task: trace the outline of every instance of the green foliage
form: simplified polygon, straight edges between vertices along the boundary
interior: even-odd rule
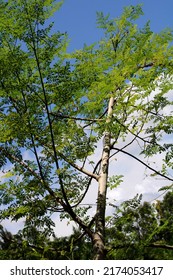
[[[113,215],[108,221],[108,225],[106,230],[107,248],[107,259],[152,259],[156,260],[161,259],[172,259],[173,255],[173,243],[172,235],[173,231],[173,217],[172,199],[173,193],[169,192],[164,197],[163,201],[159,201],[152,205],[146,202],[141,203],[142,196],[138,195],[132,199],[124,202],[118,207],[116,209]],[[91,243],[86,236],[82,236],[80,231],[73,229],[73,233],[71,236],[58,238],[54,235],[50,238],[47,232],[39,231],[33,226],[20,231],[15,235],[13,235],[9,232],[1,227],[0,232],[0,259],[29,259],[68,260],[84,260],[92,259]],[[164,245],[169,245],[172,249],[164,247]]]
[[[131,200],[125,202],[120,205],[115,212],[110,222],[110,219],[109,221],[110,226],[107,230],[108,248],[108,253],[107,258],[110,259],[172,259],[173,255],[173,246],[172,250],[168,250],[164,245],[173,245],[172,240],[172,206],[169,201],[172,201],[172,192],[168,192],[164,197],[163,201],[157,201],[157,203],[152,205],[146,202],[141,203],[141,196],[137,196]],[[155,248],[152,244],[156,244]],[[160,248],[156,246],[161,245]]]
[[[0,203],[2,207],[0,214],[0,219],[9,218],[16,221],[21,218],[25,219],[24,230],[29,231],[34,229],[47,233],[53,233],[54,224],[51,218],[53,212],[60,212],[62,217],[67,217],[77,223],[82,230],[92,238],[98,216],[95,220],[90,219],[88,212],[91,206],[84,208],[80,205],[92,184],[93,179],[99,182],[101,166],[101,157],[93,161],[92,157],[95,153],[99,140],[104,138],[105,132],[109,134],[111,143],[104,150],[110,150],[112,154],[123,140],[126,147],[135,141],[140,141],[141,151],[147,158],[158,153],[163,154],[163,168],[161,172],[166,176],[172,167],[172,144],[163,143],[164,137],[172,133],[172,116],[164,113],[172,104],[168,93],[172,88],[172,31],[168,29],[158,34],[153,33],[148,22],[143,28],[138,28],[135,21],[143,14],[141,5],[126,7],[120,18],[112,19],[102,13],[97,13],[97,24],[106,31],[104,38],[100,41],[75,52],[67,55],[68,38],[66,33],[52,32],[53,23],[47,24],[53,13],[61,7],[63,1],[43,0],[11,0],[1,1],[0,14],[1,19],[0,24],[0,167],[3,174],[0,189]],[[155,222],[151,207],[147,204],[139,206],[140,197],[136,197],[133,201],[126,202],[121,211],[122,216],[112,220],[123,230],[118,232],[119,240],[132,241],[140,235],[148,241],[153,238],[152,231],[145,231],[142,220],[148,223],[149,228],[155,228]],[[66,250],[60,250],[61,257],[74,258],[85,258],[84,249],[91,247],[87,236],[81,254],[75,252],[71,249],[75,246],[73,240],[64,238],[63,242],[70,248],[70,256]],[[122,181],[123,175],[113,174],[104,184],[112,189],[118,186]],[[38,251],[34,247],[25,255],[20,255],[20,258],[44,258],[43,248]],[[111,114],[107,115],[109,101],[112,97],[114,101],[111,110]],[[22,238],[23,249],[30,248],[29,241]],[[48,247],[45,252],[52,254],[52,258],[59,257]],[[141,232],[135,227],[136,222],[140,228]],[[129,143],[129,136],[133,137],[133,141]],[[166,221],[161,231],[167,226]],[[56,240],[57,247],[61,240]],[[99,198],[95,198],[99,206]],[[121,218],[125,221],[123,225]]]
[[[108,188],[109,186],[111,190],[118,187],[123,181],[123,179],[121,179],[125,176],[121,175],[114,175],[110,177],[108,181]]]

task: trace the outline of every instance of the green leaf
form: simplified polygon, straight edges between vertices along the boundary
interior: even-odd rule
[[[6,172],[3,176],[2,174],[1,178],[6,178],[7,179],[15,175],[16,174],[12,171],[10,171]]]
[[[172,189],[173,188],[173,184],[170,184],[172,185],[162,187],[158,190],[160,191],[167,191]]]
[[[110,177],[108,181],[108,186],[111,190],[118,187],[123,181],[123,179],[121,179],[125,176],[121,175],[114,175]]]

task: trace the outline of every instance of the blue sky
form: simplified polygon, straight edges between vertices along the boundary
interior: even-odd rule
[[[144,1],[135,0],[129,1],[131,0],[65,0],[61,10],[56,13],[53,19],[55,23],[54,30],[65,31],[69,34],[70,41],[70,51],[75,49],[82,48],[84,43],[90,44],[98,40],[102,35],[101,31],[96,26],[96,11],[101,11],[114,17],[120,16],[125,6],[132,5],[143,4],[144,17],[143,15],[139,21],[139,25],[143,25],[146,21],[151,20],[151,26],[153,31],[158,32],[167,27],[173,27],[173,0],[142,0]]]

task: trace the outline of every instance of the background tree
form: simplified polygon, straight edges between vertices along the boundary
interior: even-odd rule
[[[1,219],[10,218],[17,221],[20,217],[25,217],[25,228],[31,228],[35,227],[39,230],[44,228],[45,234],[53,232],[54,223],[51,218],[51,214],[57,212],[62,213],[62,217],[67,217],[75,222],[83,233],[90,238],[93,248],[93,259],[102,259],[106,258],[105,229],[105,218],[107,189],[116,186],[120,181],[115,172],[115,176],[109,179],[109,170],[110,158],[121,151],[142,163],[155,173],[172,182],[172,178],[167,173],[167,168],[171,167],[169,160],[172,146],[159,144],[164,135],[172,132],[172,121],[170,116],[165,116],[163,108],[172,104],[166,93],[172,88],[172,45],[172,30],[165,30],[159,34],[155,34],[151,31],[148,23],[141,29],[137,28],[135,22],[142,13],[141,5],[126,7],[121,17],[113,20],[99,12],[97,16],[98,26],[104,29],[105,35],[101,41],[69,55],[66,50],[68,40],[67,35],[59,32],[52,34],[51,30],[52,25],[46,23],[55,10],[61,6],[62,2],[33,0],[2,1],[0,30],[1,34],[0,71],[1,84],[0,93],[0,166],[5,174],[1,186],[0,203],[6,206],[1,210]],[[161,172],[149,166],[135,155],[127,153],[126,148],[135,141],[140,144],[141,150],[148,157],[158,152],[163,154],[165,163]],[[89,189],[93,188],[92,183],[93,179],[98,183],[97,207],[94,217],[90,217],[88,211],[90,206],[84,208],[81,204]],[[93,163],[90,156],[95,154],[96,147],[102,138],[102,149],[99,160]],[[125,145],[119,148],[123,140]],[[30,158],[25,157],[26,152]],[[157,90],[153,97],[153,91]]]
[[[115,212],[112,218],[109,222],[109,226],[107,229],[107,236],[109,245],[108,256],[109,259],[166,259],[172,259],[173,255],[173,244],[171,238],[165,238],[165,236],[172,236],[172,226],[170,220],[172,216],[172,207],[168,202],[172,197],[172,192],[168,192],[164,197],[163,201],[158,201],[153,204],[146,202],[141,203],[141,199],[142,197],[138,195],[132,199],[124,202],[119,207],[115,208]],[[169,208],[169,218],[161,214],[161,210],[163,206],[168,210]]]
[[[26,239],[23,235],[22,232],[18,232],[17,234],[13,235],[8,231],[4,229],[1,226],[0,233],[0,259],[3,260],[16,260],[39,259],[43,259],[43,248],[40,246],[38,238],[38,234],[34,236],[34,244],[29,242],[31,238],[31,236],[27,236],[30,238]],[[40,244],[43,246],[44,243]],[[44,240],[46,239],[44,235]],[[38,245],[33,245],[36,244]]]
[[[106,241],[107,259],[154,259],[156,260],[161,259],[168,260],[173,258],[173,248],[172,235],[173,231],[171,219],[173,214],[172,203],[172,192],[168,192],[164,197],[163,201],[158,201],[152,204],[147,202],[141,202],[142,196],[138,195],[132,199],[124,202],[119,206],[114,207],[115,210],[111,218],[107,219],[106,224]],[[90,240],[79,231],[75,230],[69,237],[50,237],[45,235],[44,231],[39,231],[35,228],[30,228],[20,231],[15,236],[1,227],[0,236],[0,259],[34,259],[63,260],[92,259],[92,248]]]

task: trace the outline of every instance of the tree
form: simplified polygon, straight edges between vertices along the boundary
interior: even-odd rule
[[[168,192],[164,197],[163,200],[153,204],[146,202],[141,203],[142,196],[137,195],[137,196],[130,200],[123,202],[120,206],[116,208],[114,214],[109,222],[109,226],[107,229],[108,248],[109,246],[108,257],[110,259],[156,259],[154,260],[163,259],[172,259],[173,255],[172,229],[172,205],[169,203],[172,199],[172,192]],[[165,214],[169,212],[169,217]]]
[[[0,201],[3,206],[0,219],[9,218],[16,220],[25,217],[25,228],[44,228],[45,232],[51,233],[54,224],[51,218],[51,214],[57,212],[61,213],[62,218],[67,217],[78,225],[81,231],[90,238],[93,248],[93,259],[102,259],[106,258],[105,229],[105,219],[107,189],[117,186],[121,180],[121,176],[116,174],[109,178],[109,169],[110,159],[116,154],[120,152],[132,157],[149,168],[153,172],[172,182],[172,178],[167,173],[171,167],[168,159],[172,151],[172,145],[160,145],[164,135],[172,133],[172,123],[171,116],[165,115],[163,109],[172,104],[168,97],[167,93],[172,87],[172,31],[167,29],[159,34],[152,33],[148,22],[142,29],[138,28],[135,22],[142,13],[141,5],[126,7],[121,17],[112,20],[100,13],[97,14],[98,26],[105,31],[105,37],[97,43],[79,50],[72,54],[67,54],[66,48],[68,44],[67,34],[58,32],[52,35],[52,24],[47,25],[47,21],[56,9],[60,8],[62,1],[9,0],[1,3],[1,17],[0,30],[1,34],[0,71],[1,75],[0,102],[0,165],[4,174],[1,186]],[[138,155],[131,154],[125,149],[135,142],[140,143],[142,152],[148,157],[159,152],[165,154],[163,170],[159,171],[139,159]],[[97,206],[94,217],[90,217],[88,210],[91,206],[83,207],[82,203],[89,189],[93,188],[92,183],[94,179],[98,185]],[[92,157],[100,140],[102,140],[102,151],[99,159],[93,162]],[[125,143],[122,148],[122,139]]]
[[[172,222],[172,196],[172,192],[168,192],[164,197],[163,200],[153,204],[146,202],[141,203],[142,195],[136,195],[133,199],[123,202],[120,206],[114,207],[114,212],[111,218],[107,219],[106,224],[106,239],[107,259],[152,259],[156,260],[161,259],[168,260],[173,258],[173,246],[172,235],[173,231]],[[35,227],[30,228],[20,231],[15,236],[2,228],[0,230],[0,259],[36,259],[61,260],[65,259],[69,260],[86,259],[91,259],[91,245],[90,240],[79,231],[74,230],[73,234],[68,237],[61,237],[57,238],[56,236],[50,240],[49,236],[45,236],[44,231],[38,231]]]
[[[43,231],[39,231],[35,228],[31,226],[29,230],[26,229],[26,227],[24,231],[20,231],[16,234],[12,234],[8,231],[1,227],[0,230],[0,259],[3,260],[3,259],[10,260],[17,260],[42,259],[40,260],[46,259],[47,251],[48,244],[50,243],[50,239],[47,237]]]
[[[2,260],[6,259],[9,260],[19,260],[21,259],[26,260],[30,259],[35,260],[35,259],[48,260],[61,260],[86,259],[90,259],[91,253],[91,246],[90,242],[86,237],[83,241],[81,237],[81,232],[74,230],[73,234],[68,237],[54,237],[50,239],[49,236],[45,236],[44,231],[40,231],[36,228],[32,227],[23,231],[21,230],[15,235],[1,227],[0,230],[0,259]]]

